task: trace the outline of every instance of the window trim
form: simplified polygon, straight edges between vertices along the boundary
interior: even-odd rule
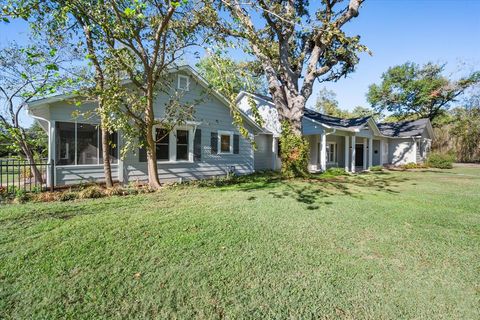
[[[194,163],[193,147],[193,143],[194,127],[189,125],[183,125],[181,126],[176,126],[170,131],[168,135],[169,141],[169,160],[157,160],[157,164],[165,164],[188,163]],[[188,160],[176,160],[177,151],[176,130],[184,130],[188,131]],[[155,125],[154,128],[153,133],[155,136],[156,128],[161,128],[161,125]]]
[[[217,132],[218,136],[217,146],[218,154],[227,155],[233,154],[233,135],[234,135],[233,131],[226,131],[220,130]],[[221,136],[229,136],[230,138],[229,152],[225,152],[221,150]]]
[[[55,167],[62,168],[71,168],[94,167],[103,166],[103,161],[104,160],[100,161],[100,145],[101,141],[100,126],[98,123],[85,121],[85,122],[64,120],[60,121],[55,120],[55,137],[53,142],[55,150],[53,158],[57,162],[57,123],[72,123],[75,125],[74,138],[74,164],[58,165],[56,163]],[[77,132],[77,128],[78,124],[86,124],[91,125],[96,127],[97,137],[97,164],[78,164],[78,152],[77,148],[78,144],[77,138],[78,138]],[[109,164],[112,166],[117,166],[119,162],[119,156],[118,158],[119,151],[119,147],[120,137],[117,131],[117,141],[115,142],[117,147],[117,157],[116,162]]]
[[[177,80],[177,89],[180,90],[185,91],[189,91],[190,83],[190,77],[188,76],[179,74]],[[181,84],[181,79],[187,80],[186,81],[186,88],[182,88],[180,84]]]

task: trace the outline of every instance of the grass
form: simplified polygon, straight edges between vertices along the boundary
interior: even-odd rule
[[[84,318],[264,318],[479,319],[480,312],[480,171],[478,167],[447,170],[421,170],[413,172],[383,172],[346,177],[315,177],[307,181],[281,181],[272,176],[259,176],[243,180],[241,184],[220,186],[187,186],[164,189],[160,193],[62,203],[11,205],[0,208],[0,318]]]

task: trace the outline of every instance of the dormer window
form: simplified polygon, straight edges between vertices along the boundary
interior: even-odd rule
[[[182,75],[178,75],[178,84],[177,88],[180,90],[185,91],[189,91],[190,80],[188,76]]]

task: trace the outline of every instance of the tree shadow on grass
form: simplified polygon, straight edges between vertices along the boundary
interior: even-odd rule
[[[22,214],[7,217],[0,220],[3,225],[10,223],[16,227],[20,226],[25,227],[32,225],[45,220],[69,220],[76,217],[99,214],[103,213],[111,204],[110,199],[105,199],[104,201],[87,201],[83,200],[76,202],[55,202],[50,205],[43,205],[36,208],[30,208],[21,213]],[[115,204],[115,208],[118,212],[122,212],[123,209],[127,210],[131,208],[131,203],[127,202],[115,202],[113,198],[111,199]]]
[[[334,203],[327,198],[334,196],[346,196],[359,199],[363,199],[364,195],[373,191],[384,193],[393,194],[399,193],[395,188],[401,183],[408,181],[410,179],[403,177],[399,177],[388,172],[379,172],[362,174],[325,177],[321,175],[313,175],[304,179],[282,179],[278,174],[270,173],[262,175],[257,174],[249,176],[240,177],[238,181],[231,181],[223,186],[217,186],[223,191],[232,191],[253,192],[259,190],[271,190],[267,193],[276,199],[292,198],[301,203],[306,205],[306,209],[313,210],[318,209],[322,205],[330,205]],[[249,196],[246,200],[256,200],[257,196]]]

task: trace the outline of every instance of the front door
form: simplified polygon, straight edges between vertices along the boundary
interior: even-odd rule
[[[363,167],[363,150],[364,148],[363,144],[356,144],[355,149],[355,166],[358,167]]]

